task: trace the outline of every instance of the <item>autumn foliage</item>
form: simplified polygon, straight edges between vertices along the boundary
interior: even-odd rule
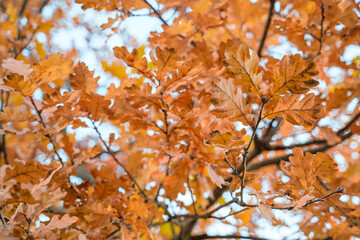
[[[277,229],[298,224],[297,233],[291,238],[346,239],[360,235],[360,174],[359,144],[360,124],[360,56],[345,57],[345,52],[358,47],[360,36],[360,5],[352,0],[187,0],[132,0],[77,0],[73,3],[66,1],[32,0],[0,0],[1,16],[0,21],[1,95],[0,132],[0,239],[173,239],[246,238],[250,239],[275,238],[260,231],[265,223]],[[147,46],[115,46],[111,55],[99,60],[104,74],[99,76],[78,58],[78,49],[59,53],[52,43],[54,30],[64,28],[69,21],[88,30],[89,35],[101,31],[109,37],[118,34],[122,21],[142,15],[139,11],[160,20],[163,31],[151,33]],[[65,12],[80,3],[84,15],[89,10],[114,14],[99,29],[90,28],[77,17],[69,19]],[[106,76],[117,82],[106,85],[106,91],[99,92],[99,81]],[[43,14],[46,8],[52,9],[52,14]],[[288,223],[295,216],[298,223]],[[221,230],[226,225],[231,226],[230,230]]]

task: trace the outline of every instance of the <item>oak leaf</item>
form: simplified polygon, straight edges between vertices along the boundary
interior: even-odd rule
[[[16,92],[25,96],[31,96],[33,93],[38,87],[38,85],[33,81],[28,79],[24,79],[24,76],[17,73],[10,73],[12,74],[8,74],[4,80],[3,78],[3,84],[4,84],[12,90]]]
[[[218,132],[220,131],[214,131],[211,133],[212,137],[207,143],[211,144],[224,149],[231,149],[235,147],[238,147],[244,144],[245,142],[242,140],[233,140],[233,137],[231,133],[230,132],[222,133]]]
[[[33,70],[30,64],[25,64],[25,62],[24,61],[20,61],[13,58],[9,58],[5,60],[3,60],[2,67],[7,70],[13,73],[16,73],[23,76],[25,81],[26,80],[27,80],[29,75],[30,75]]]
[[[244,84],[248,85],[253,92],[259,96],[263,96],[260,89],[260,85],[262,80],[262,74],[258,72],[259,57],[255,51],[250,55],[248,47],[243,44],[238,48],[234,47],[230,48],[225,51],[225,55],[226,59],[222,63],[227,67],[227,71],[228,75],[234,78],[235,82]]]
[[[271,98],[277,98],[289,92],[297,94],[302,94],[308,92],[310,87],[318,86],[318,82],[312,78],[318,73],[315,68],[315,64],[308,60],[303,61],[301,55],[297,54],[290,58],[290,60],[288,56],[284,56],[280,62],[278,72],[274,70],[273,85],[270,90],[270,94],[269,94]]]
[[[266,106],[265,115],[268,119],[271,119],[280,116],[284,118],[289,122],[294,125],[301,125],[306,127],[310,127],[314,125],[320,117],[320,114],[322,109],[320,104],[316,103],[315,96],[314,94],[308,94],[303,99],[301,95],[293,95],[271,100]]]
[[[187,161],[182,160],[179,164],[175,169],[171,175],[167,176],[166,176],[163,182],[164,190],[165,188],[166,196],[170,199],[174,199],[177,197],[178,193],[185,194],[186,188],[185,190],[184,184],[186,181],[188,169],[188,165]]]
[[[209,163],[207,167],[206,167],[208,171],[209,175],[210,178],[212,182],[218,186],[220,188],[222,188],[222,185],[226,185],[225,181],[222,177],[217,174],[215,170],[214,170],[210,164]]]
[[[50,222],[46,225],[42,223],[38,228],[33,228],[33,233],[32,233],[35,237],[41,234],[45,234],[53,230],[58,229],[62,229],[66,228],[71,225],[77,221],[78,221],[78,218],[74,216],[71,217],[69,214],[66,214],[59,219],[60,218],[56,215],[51,218]]]
[[[3,113],[0,114],[0,123],[13,122],[20,122],[29,121],[33,120],[33,116],[30,115],[29,112],[24,105],[20,105],[22,106],[17,106],[11,107],[9,106],[5,108]]]
[[[296,204],[295,204],[293,209],[294,211],[301,208],[306,205],[308,201],[312,200],[314,197],[309,194],[307,194],[303,196],[297,201],[296,200]]]
[[[212,83],[213,90],[212,91],[213,96],[211,100],[215,107],[215,109],[211,111],[214,115],[220,118],[228,118],[232,121],[240,121],[247,126],[253,124],[251,112],[252,109],[250,104],[246,104],[245,99],[241,90],[239,87],[236,88],[232,81],[228,81],[224,79]]]

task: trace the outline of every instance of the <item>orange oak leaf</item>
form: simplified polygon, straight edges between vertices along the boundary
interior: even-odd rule
[[[206,167],[208,171],[209,175],[210,178],[212,182],[218,186],[220,188],[222,188],[222,185],[226,185],[225,181],[222,177],[217,174],[210,164],[209,163],[207,167]]]
[[[187,161],[182,160],[179,164],[169,176],[166,176],[163,182],[164,190],[165,188],[166,196],[170,199],[174,199],[177,197],[178,193],[185,194],[186,189],[185,188],[184,184],[186,181],[188,169],[188,165]]]
[[[18,122],[31,121],[35,118],[29,114],[29,112],[24,105],[20,105],[22,106],[17,106],[11,107],[9,106],[5,108],[3,113],[0,113],[0,123],[13,122]]]
[[[252,120],[251,109],[252,111],[251,105],[245,103],[245,100],[242,92],[239,87],[236,88],[232,81],[228,81],[224,79],[222,79],[216,82],[213,82],[212,86],[213,88],[212,92],[213,96],[211,100],[215,107],[215,109],[211,111],[214,115],[220,118],[228,118],[233,121],[241,121],[245,125],[252,125],[253,121]]]
[[[218,132],[220,131],[214,131],[211,133],[212,137],[211,139],[206,142],[208,143],[224,149],[230,149],[241,146],[242,145],[245,143],[243,140],[233,140],[233,137],[231,133],[230,132],[222,133]]]
[[[283,57],[279,64],[279,68],[278,72],[274,70],[273,85],[270,90],[270,97],[277,98],[289,92],[297,94],[302,94],[308,92],[310,87],[318,86],[318,82],[312,78],[318,73],[315,68],[316,68],[314,63],[308,60],[303,61],[301,55],[297,54],[290,58],[290,60],[288,56]]]
[[[250,57],[249,49],[246,45],[242,44],[239,48],[234,47],[230,48],[225,51],[225,55],[226,59],[222,62],[227,68],[227,72],[229,76],[233,77],[235,82],[240,83],[247,84],[253,92],[259,96],[262,96],[260,86],[262,79],[262,74],[258,72],[259,57],[256,52],[253,52]]]
[[[28,79],[24,79],[24,76],[17,73],[10,73],[12,74],[8,74],[4,80],[3,78],[3,84],[7,86],[9,88],[17,93],[21,94],[25,96],[31,96],[33,93],[38,87],[38,85],[33,81]]]
[[[33,230],[32,234],[35,236],[37,236],[41,234],[45,234],[53,230],[58,229],[62,229],[66,228],[71,225],[77,221],[78,221],[78,217],[72,216],[68,215],[70,214],[65,214],[59,219],[60,218],[56,215],[51,218],[50,222],[46,225],[42,223],[38,228],[33,228]]]
[[[265,112],[265,117],[271,119],[280,116],[285,118],[289,122],[294,125],[301,125],[307,127],[313,126],[317,121],[320,118],[321,108],[320,104],[316,103],[315,96],[314,94],[308,94],[303,99],[301,95],[294,95],[283,97],[276,99],[272,100],[266,105]]]
[[[307,194],[303,196],[297,201],[296,200],[296,204],[295,204],[293,209],[294,211],[301,208],[305,205],[306,205],[308,201],[312,200],[314,197],[309,194]]]

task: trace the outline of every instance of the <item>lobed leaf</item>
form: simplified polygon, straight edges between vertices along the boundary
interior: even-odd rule
[[[308,60],[304,61],[301,56],[301,55],[297,54],[289,59],[289,56],[284,56],[280,62],[279,71],[274,71],[273,84],[270,88],[270,98],[277,98],[289,92],[297,94],[301,94],[309,92],[309,88],[319,85],[317,81],[313,78],[318,72],[314,63]]]
[[[213,90],[212,91],[213,96],[211,100],[215,107],[215,109],[211,111],[214,115],[220,118],[228,118],[232,121],[241,121],[244,125],[249,126],[247,125],[252,125],[251,105],[246,105],[244,97],[240,88],[235,89],[234,85],[230,80],[229,82],[224,79],[212,83]]]
[[[302,95],[293,95],[271,100],[265,107],[265,118],[271,119],[279,116],[285,118],[289,122],[294,125],[301,125],[306,127],[310,127],[314,125],[320,118],[321,108],[320,104],[316,103],[314,94],[310,94],[301,99]]]
[[[250,55],[248,48],[244,44],[237,48],[235,47],[227,49],[225,52],[226,59],[222,62],[227,68],[227,72],[230,77],[234,78],[235,82],[242,83],[250,86],[250,90],[259,96],[262,96],[260,89],[260,85],[262,80],[262,75],[258,71],[259,58],[255,52]]]

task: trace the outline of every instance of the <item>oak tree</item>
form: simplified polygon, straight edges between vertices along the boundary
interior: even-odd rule
[[[186,1],[172,0],[83,0],[67,1],[31,0],[2,0],[0,4],[1,11],[0,26],[1,89],[0,198],[1,239],[219,239],[234,238],[261,239],[259,232],[265,222],[275,229],[293,225],[287,220],[294,216],[300,217],[297,236],[318,239],[349,239],[359,235],[360,213],[359,209],[360,185],[359,141],[360,127],[360,57],[352,54],[349,60],[345,53],[358,48],[360,36],[360,8],[358,0],[190,0]],[[77,47],[70,51],[57,51],[53,42],[55,30],[64,29],[70,20],[74,26],[83,26],[90,34],[101,33],[109,37],[121,34],[120,25],[128,19],[144,15],[155,18],[161,22],[162,31],[152,32],[146,46],[129,48],[118,45],[112,49],[113,60],[103,56],[101,67],[105,74],[98,75],[79,59]],[[68,19],[66,11],[80,4],[84,15],[89,10],[112,14],[110,18],[99,28],[89,26],[76,17]],[[106,75],[117,83],[108,84],[106,91],[99,92],[99,83]],[[221,230],[224,225],[232,226],[230,231]],[[77,132],[86,130],[81,138]],[[215,236],[209,228],[217,229]],[[44,12],[48,6],[51,14]]]

